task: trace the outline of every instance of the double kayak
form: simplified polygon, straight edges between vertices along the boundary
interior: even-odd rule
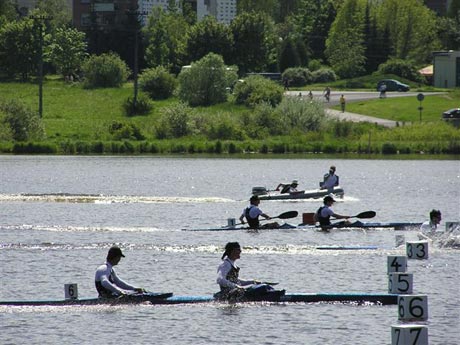
[[[257,195],[260,200],[285,200],[308,199],[317,199],[322,198],[328,195],[332,194],[339,198],[344,198],[344,189],[339,186],[335,186],[331,194],[325,189],[305,190],[292,193],[281,193],[278,191],[267,190],[265,187],[253,187],[252,190],[253,195]]]
[[[326,227],[326,230],[334,230],[373,229],[381,229],[402,230],[419,229],[422,223],[418,222],[362,222],[358,221],[349,224],[339,223],[330,225]],[[257,229],[257,231],[262,230],[284,230],[288,229],[299,230],[316,230],[320,231],[324,229],[317,225],[311,225],[303,224],[295,225],[287,223],[283,223],[277,228],[269,228]],[[244,225],[227,226],[211,228],[181,229],[184,231],[236,231],[241,230],[252,231],[256,231],[255,229],[251,229]]]
[[[154,305],[167,305],[186,304],[209,303],[221,303],[224,301],[215,299],[213,295],[191,296],[175,296],[170,293],[160,294],[144,298],[132,296],[126,299],[122,298],[89,298],[65,300],[39,300],[9,301],[0,301],[0,306],[75,306],[98,305],[137,304],[139,304],[147,302]],[[358,304],[369,303],[385,305],[392,305],[397,304],[397,294],[377,293],[287,293],[274,297],[268,294],[267,298],[259,297],[253,300],[244,299],[244,302],[264,301],[268,302],[291,303],[310,303],[325,302],[348,303],[356,303]]]

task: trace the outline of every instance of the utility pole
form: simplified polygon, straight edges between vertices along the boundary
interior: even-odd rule
[[[30,18],[34,19],[34,24],[38,22],[39,31],[39,35],[38,62],[38,73],[39,95],[39,107],[38,111],[39,113],[39,117],[42,118],[43,114],[43,42],[43,21],[52,19],[52,17],[44,14],[42,15],[32,15]]]
[[[129,10],[125,12],[129,16],[135,16],[135,21],[133,22],[134,28],[135,39],[134,40],[134,64],[133,71],[134,85],[134,89],[133,104],[135,110],[137,105],[138,89],[138,47],[139,29],[138,31],[139,25],[139,16],[149,15],[147,14],[149,13],[144,11],[140,12],[140,11]]]

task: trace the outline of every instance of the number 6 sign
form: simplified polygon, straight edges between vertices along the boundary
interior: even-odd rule
[[[398,298],[398,319],[405,321],[423,321],[428,319],[428,301],[427,295],[399,295]]]
[[[65,298],[66,300],[73,299],[77,299],[78,297],[78,285],[76,284],[66,284],[64,285],[65,293]]]

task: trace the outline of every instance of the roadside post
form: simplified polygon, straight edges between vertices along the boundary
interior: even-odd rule
[[[420,116],[420,124],[422,120],[422,111],[423,109],[422,105],[422,101],[423,101],[425,96],[421,93],[420,92],[417,96],[417,100],[421,103],[420,104],[418,108]]]

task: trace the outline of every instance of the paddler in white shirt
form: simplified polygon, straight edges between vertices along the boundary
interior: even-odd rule
[[[257,300],[276,301],[285,294],[285,290],[274,290],[271,285],[276,283],[261,282],[254,280],[243,280],[239,278],[239,273],[240,269],[235,262],[239,258],[242,251],[238,242],[230,242],[225,245],[225,250],[221,258],[223,261],[218,267],[216,283],[220,285],[220,291],[214,295],[215,298],[221,300],[240,301],[245,299],[254,301]]]
[[[220,287],[220,292],[215,295],[215,297],[220,299],[239,298],[243,297],[245,292],[245,287],[259,283],[254,280],[243,280],[239,278],[239,274],[240,268],[235,263],[236,260],[240,258],[241,248],[238,242],[228,242],[225,247],[225,251],[222,256],[223,262],[219,265],[217,273],[217,283]]]
[[[437,210],[433,209],[430,213],[429,215],[431,220],[423,222],[420,228],[420,229],[422,233],[429,233],[436,232],[437,230],[438,225],[440,224],[441,220],[442,219],[440,210]]]
[[[315,214],[315,219],[319,224],[323,230],[328,230],[332,226],[339,226],[342,224],[349,224],[348,219],[351,216],[340,215],[336,213],[332,210],[332,206],[335,201],[332,196],[326,196],[323,200],[323,206],[319,208]],[[338,223],[331,224],[330,217],[334,217],[336,219],[344,219],[347,221]]]
[[[142,293],[146,291],[142,288],[137,288],[125,282],[118,277],[114,271],[113,266],[116,266],[124,255],[118,246],[113,246],[109,249],[106,260],[106,263],[98,267],[95,276],[95,285],[100,297],[109,298],[136,293]]]
[[[266,229],[279,228],[279,224],[276,222],[265,224],[261,227],[259,220],[259,215],[267,219],[271,219],[271,217],[263,212],[258,206],[260,204],[260,200],[257,195],[253,195],[250,199],[250,205],[244,209],[239,219],[242,224],[245,224],[245,218],[251,230],[252,229],[261,229],[265,228]]]

